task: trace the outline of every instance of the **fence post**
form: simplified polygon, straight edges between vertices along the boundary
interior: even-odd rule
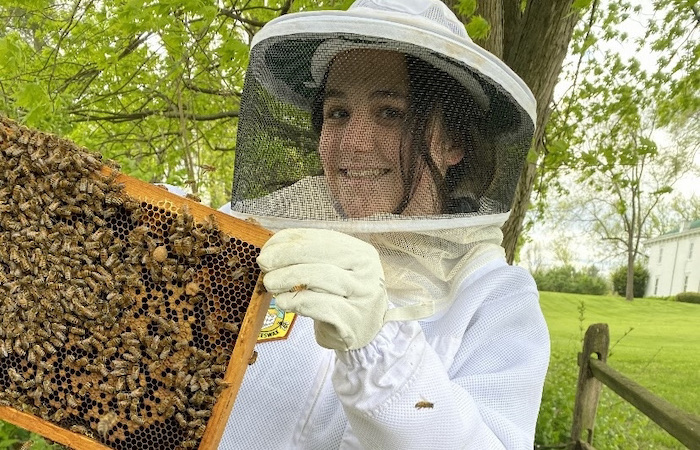
[[[590,325],[585,334],[582,351],[578,356],[578,364],[580,368],[575,399],[571,438],[568,449],[573,450],[584,448],[591,448],[596,414],[602,383],[594,377],[590,369],[589,360],[594,353],[599,360],[606,363],[609,349],[609,334],[608,325],[603,323]]]

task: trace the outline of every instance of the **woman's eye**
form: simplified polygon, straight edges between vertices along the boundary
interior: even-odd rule
[[[327,119],[342,119],[347,117],[348,113],[345,109],[341,108],[335,108],[327,111],[326,116]]]
[[[389,108],[384,108],[380,111],[380,115],[382,119],[390,119],[388,120],[397,119],[403,119],[404,115],[404,112],[398,108],[388,107]]]

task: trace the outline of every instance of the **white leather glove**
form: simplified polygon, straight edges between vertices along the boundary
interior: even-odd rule
[[[364,347],[375,337],[382,327],[388,304],[383,271],[377,251],[372,245],[343,233],[320,229],[299,229],[282,230],[269,239],[262,249],[257,261],[264,273],[264,285],[269,292],[273,293],[277,304],[282,310],[291,311],[314,319],[315,334],[318,344],[326,348],[345,351]]]

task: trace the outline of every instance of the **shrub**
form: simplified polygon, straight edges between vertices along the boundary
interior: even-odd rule
[[[649,278],[649,270],[641,264],[637,263],[634,268],[633,283],[633,296],[636,298],[642,298],[644,295]],[[613,286],[613,291],[621,296],[626,296],[627,270],[627,265],[621,266],[612,273],[611,278]]]
[[[605,294],[610,290],[607,282],[603,277],[599,275],[597,269],[593,266],[578,270],[570,265],[566,265],[549,269],[536,271],[533,275],[539,289],[543,291],[574,293],[582,294],[601,295]]]
[[[680,302],[692,303],[696,304],[700,304],[700,293],[696,292],[684,292],[676,295],[676,300]]]

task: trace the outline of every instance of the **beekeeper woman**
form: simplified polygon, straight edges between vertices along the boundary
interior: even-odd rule
[[[249,367],[219,447],[224,449],[349,448],[388,449],[531,449],[549,352],[548,335],[534,282],[525,271],[505,264],[500,226],[505,221],[532,136],[535,106],[531,91],[504,64],[472,43],[457,18],[438,0],[357,0],[349,10],[287,14],[260,29],[253,42],[241,106],[232,203],[225,210],[240,218],[253,218],[275,232],[258,257],[266,287],[276,297],[270,321],[259,337],[257,362]]]

